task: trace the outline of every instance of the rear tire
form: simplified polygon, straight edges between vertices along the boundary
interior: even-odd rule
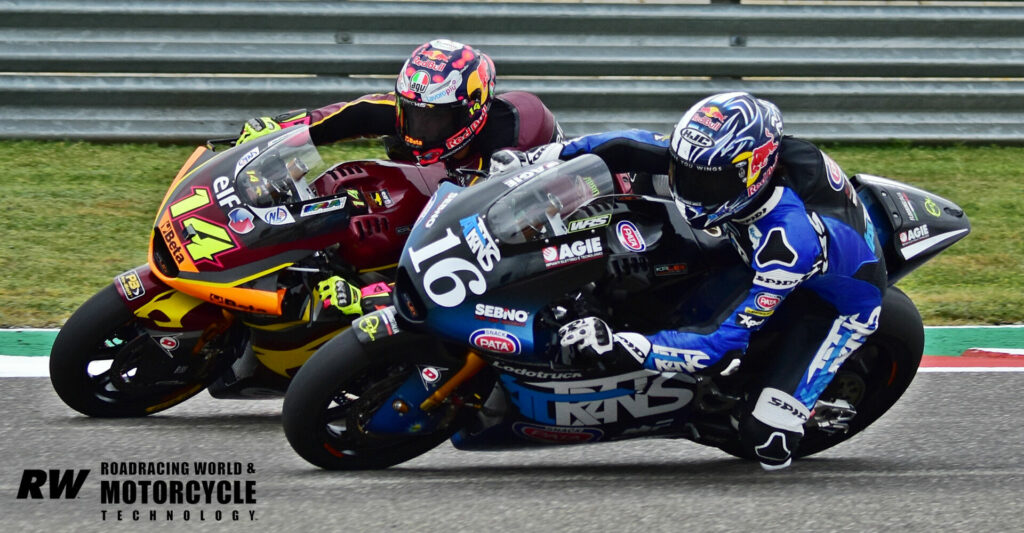
[[[446,403],[436,408],[449,410],[443,414],[444,421],[435,431],[420,435],[371,434],[363,425],[382,405],[417,369],[417,362],[457,369],[464,363],[447,355],[436,342],[423,342],[423,337],[413,337],[414,342],[389,343],[386,350],[373,346],[373,354],[359,341],[352,329],[343,332],[324,345],[303,365],[290,384],[283,406],[282,419],[286,437],[295,451],[313,465],[330,470],[356,470],[381,469],[410,460],[434,448],[449,438],[461,427],[458,408]]]
[[[912,301],[899,289],[892,287],[886,291],[878,329],[868,338],[867,342],[845,361],[821,396],[822,400],[846,399],[857,410],[847,431],[831,434],[805,425],[805,433],[795,454],[795,458],[806,457],[823,451],[851,438],[877,420],[899,400],[914,378],[922,358],[924,343],[923,324],[919,313]],[[737,440],[719,446],[722,450],[734,456],[749,459],[756,459],[752,451],[741,448]]]
[[[59,397],[71,408],[88,416],[104,418],[145,416],[174,406],[197,394],[216,378],[230,360],[203,363],[202,373],[188,383],[146,384],[171,375],[153,376],[140,368],[147,358],[155,357],[170,361],[169,357],[139,324],[138,320],[125,305],[112,283],[93,296],[75,311],[59,332],[52,347],[49,365],[51,383]]]

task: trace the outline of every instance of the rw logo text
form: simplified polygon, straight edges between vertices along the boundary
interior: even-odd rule
[[[90,471],[86,469],[80,470],[63,470],[53,469],[47,470],[26,469],[23,473],[16,499],[44,499],[43,487],[48,485],[49,499],[75,499]]]

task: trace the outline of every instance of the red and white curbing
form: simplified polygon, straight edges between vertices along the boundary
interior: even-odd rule
[[[1000,348],[968,348],[959,357],[941,356],[923,356],[919,372],[1024,372],[1024,349]]]

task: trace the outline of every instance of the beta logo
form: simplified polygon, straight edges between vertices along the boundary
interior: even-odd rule
[[[473,331],[469,339],[472,345],[490,352],[506,354],[519,354],[521,350],[521,341],[515,336],[502,330],[487,328]]]
[[[603,255],[603,248],[599,237],[593,237],[588,239],[560,245],[542,248],[542,254],[546,268],[551,268],[595,258]]]
[[[627,249],[634,252],[642,252],[646,250],[646,244],[642,235],[636,226],[631,221],[620,221],[616,226],[616,233],[621,244]]]

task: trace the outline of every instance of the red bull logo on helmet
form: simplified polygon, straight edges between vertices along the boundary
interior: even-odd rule
[[[693,115],[690,122],[694,122],[704,126],[716,132],[720,130],[725,120],[725,116],[721,112],[717,106],[706,106],[701,108],[698,112]]]

